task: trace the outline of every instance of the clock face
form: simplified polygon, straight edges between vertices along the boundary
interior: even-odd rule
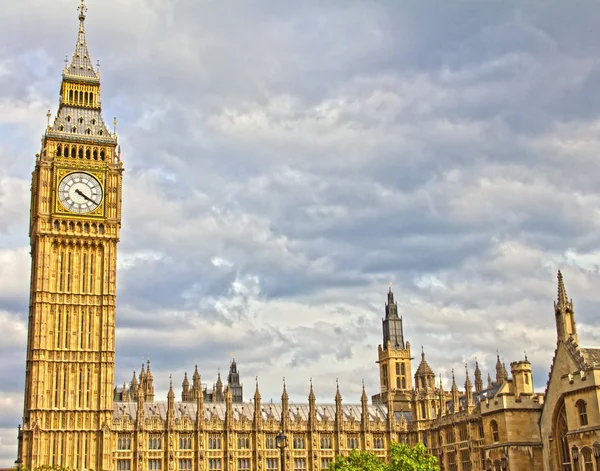
[[[101,204],[103,195],[101,186],[97,179],[87,173],[79,172],[69,174],[62,179],[59,185],[58,192],[59,199],[63,206],[69,211],[81,214],[88,213],[96,209]]]

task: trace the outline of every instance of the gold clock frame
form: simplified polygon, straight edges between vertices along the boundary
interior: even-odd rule
[[[55,206],[54,213],[62,216],[76,219],[85,218],[102,218],[105,214],[105,203],[106,199],[105,184],[106,175],[104,171],[95,171],[90,169],[72,168],[58,168],[55,173],[54,200]],[[59,199],[58,190],[60,183],[64,178],[73,173],[86,173],[94,177],[100,184],[102,191],[102,200],[99,206],[94,210],[83,214],[71,212],[63,206]]]

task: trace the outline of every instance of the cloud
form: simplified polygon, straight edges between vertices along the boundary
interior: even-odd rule
[[[599,67],[597,5],[435,2],[354,2],[252,3],[137,0],[128,2],[106,1],[89,5],[86,27],[92,57],[101,59],[103,106],[107,123],[115,116],[125,166],[121,241],[119,245],[116,382],[127,381],[144,356],[151,355],[158,399],[166,396],[169,373],[178,381],[197,364],[209,386],[235,353],[249,399],[257,375],[264,400],[279,400],[284,375],[292,400],[305,401],[311,377],[319,400],[332,402],[338,377],[345,401],[358,402],[363,377],[370,395],[378,391],[378,374],[375,361],[388,282],[392,283],[413,353],[422,345],[431,367],[445,376],[477,358],[485,374],[494,370],[497,349],[507,364],[526,355],[533,363],[536,389],[543,390],[555,343],[553,303],[556,293],[555,273],[560,267],[575,305],[582,344],[600,345],[597,322],[599,274],[598,109],[595,96]],[[72,53],[77,27],[76,13],[70,0],[7,3],[0,24],[0,184],[0,329],[10,334],[0,348],[0,466],[13,463],[24,373],[30,259],[27,247],[30,176],[49,107],[55,114],[63,55]]]

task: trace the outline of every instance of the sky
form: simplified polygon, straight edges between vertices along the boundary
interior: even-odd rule
[[[280,401],[283,377],[292,401],[306,401],[311,377],[318,401],[333,402],[337,377],[344,401],[358,403],[363,379],[369,396],[378,392],[377,348],[388,287],[392,286],[417,365],[422,345],[430,365],[448,386],[453,367],[460,385],[477,359],[484,372],[493,374],[497,352],[507,364],[527,356],[532,363],[536,390],[543,393],[556,342],[553,302],[556,297],[556,272],[561,269],[575,308],[581,344],[599,346],[600,181],[600,3],[590,1],[370,1],[88,0],[87,38],[91,56],[101,64],[103,114],[108,123],[115,116],[124,165],[123,222],[119,252],[115,382],[121,385],[150,353],[158,399],[165,399],[171,373],[179,393],[184,371],[192,372],[196,363],[210,388],[235,354],[248,401],[257,377],[263,399]],[[49,111],[55,116],[64,57],[72,54],[77,36],[77,0],[2,2],[0,21],[0,332],[0,466],[10,466],[16,457],[16,428],[22,416],[29,278],[28,219],[31,174]]]

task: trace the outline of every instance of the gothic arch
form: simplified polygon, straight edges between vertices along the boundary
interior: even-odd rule
[[[568,425],[564,400],[562,398],[556,407],[553,422],[553,428],[555,440],[555,445],[556,461],[559,466],[561,471],[572,471],[570,449],[567,435],[568,429]]]

